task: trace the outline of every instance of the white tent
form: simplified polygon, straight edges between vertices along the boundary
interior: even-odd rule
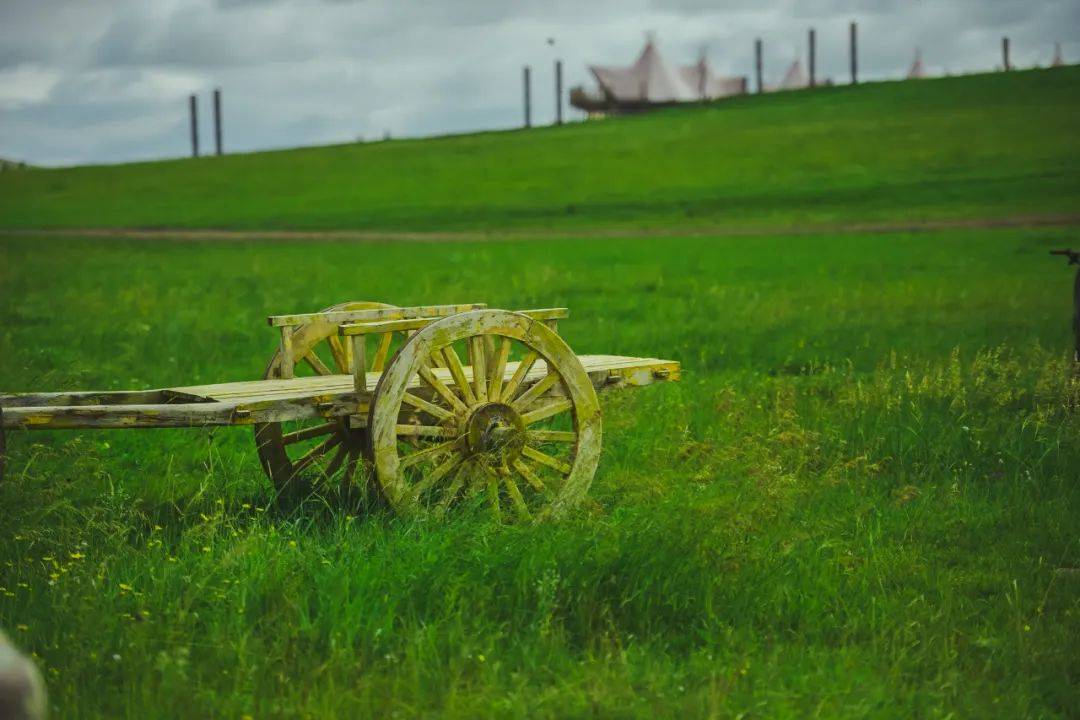
[[[917,49],[914,60],[907,74],[907,79],[921,79],[926,77],[921,55],[921,50]]]
[[[746,82],[744,77],[727,77],[716,75],[703,52],[697,64],[679,67],[679,73],[683,81],[691,90],[695,92],[698,99],[715,99],[745,93],[746,89]]]
[[[1060,67],[1065,64],[1063,59],[1060,42],[1055,42],[1055,49],[1052,61],[1051,63],[1051,67]]]
[[[615,103],[657,103],[688,102],[718,98],[740,93],[745,90],[745,79],[719,76],[711,68],[704,56],[696,64],[676,68],[667,64],[658,51],[655,42],[650,38],[636,61],[628,67],[590,66],[590,70],[596,79],[604,96]]]
[[[779,89],[784,90],[798,89],[805,88],[809,85],[807,76],[803,68],[801,60],[797,58],[789,67],[779,85]]]

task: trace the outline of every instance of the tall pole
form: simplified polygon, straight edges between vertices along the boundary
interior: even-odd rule
[[[755,40],[755,69],[757,88],[757,93],[762,93],[763,89],[762,54],[763,56],[762,40],[759,38]]]
[[[853,20],[850,24],[850,62],[851,84],[857,84],[857,71],[858,67],[857,58],[857,25]]]
[[[808,33],[808,59],[809,81],[809,87],[815,87],[815,31],[812,27]]]
[[[556,117],[556,124],[560,126],[563,122],[562,95],[562,60],[556,60],[555,65],[555,83]]]
[[[1003,69],[1008,72],[1011,68],[1009,54],[1010,46],[1009,46],[1009,37],[1002,37]]]
[[[214,127],[216,155],[220,156],[223,154],[222,139],[221,97],[221,89],[215,89],[213,93],[213,109]]]
[[[190,125],[192,149],[192,157],[199,158],[199,142],[198,133],[197,110],[197,99],[196,95],[192,94],[189,99]]]
[[[524,110],[524,127],[527,128],[531,127],[531,108],[530,85],[530,67],[526,65],[523,70],[523,88]]]

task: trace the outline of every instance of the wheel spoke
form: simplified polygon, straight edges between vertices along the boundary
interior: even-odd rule
[[[335,473],[338,471],[349,452],[348,448],[344,445],[342,445],[326,467],[325,472],[326,479],[332,479]]]
[[[317,355],[313,349],[306,354],[303,359],[314,371],[320,375],[330,375],[334,374]]]
[[[462,441],[462,438],[455,438],[455,439],[426,448],[401,458],[399,467],[403,469],[424,461],[428,460],[441,454],[455,450]]]
[[[547,404],[521,416],[524,423],[528,425],[553,416],[572,408],[573,404],[571,400],[564,398]]]
[[[521,412],[531,405],[535,399],[540,396],[557,383],[560,379],[559,374],[555,371],[550,371],[544,378],[537,382],[510,403],[511,407],[518,412]]]
[[[393,336],[393,332],[388,332],[383,334],[377,349],[371,368],[373,372],[381,372],[384,368],[387,357],[389,353],[391,343]]]
[[[343,489],[348,487],[351,483],[360,459],[360,454],[358,450],[354,448],[350,448],[348,452],[348,458],[342,478],[341,485]]]
[[[511,339],[504,337],[495,356],[489,379],[488,396],[489,400],[493,402],[499,402],[501,397],[503,378],[505,372],[505,368],[511,347]]]
[[[439,406],[422,399],[410,393],[406,392],[403,397],[404,402],[435,417],[445,420],[455,420],[455,415],[449,411]]]
[[[452,345],[448,345],[441,350],[447,365],[466,405],[471,405],[476,404],[477,400],[471,386],[466,379],[463,367],[454,347]]]
[[[539,492],[544,492],[546,486],[543,482],[523,460],[516,458],[511,463],[515,471],[523,477],[533,489]]]
[[[474,391],[478,402],[487,402],[487,381],[486,377],[487,365],[485,344],[483,336],[475,336],[469,339],[468,345],[470,353],[470,362],[472,366]]]
[[[501,393],[500,401],[504,402],[513,398],[519,386],[540,356],[534,351],[530,351],[520,362],[511,379],[503,389]]]
[[[327,336],[327,342],[329,347],[339,374],[349,374],[351,371],[351,363],[348,351],[346,347],[348,343],[344,344],[334,335]]]
[[[522,448],[522,455],[551,468],[564,475],[568,475],[571,471],[571,466],[563,461],[548,455],[530,446],[526,446]]]
[[[544,430],[531,430],[527,432],[527,440],[538,443],[543,442],[564,442],[573,443],[577,441],[577,434],[572,431]]]
[[[282,440],[285,445],[293,444],[301,441],[333,432],[340,424],[336,421],[330,422],[288,433],[282,435]]]
[[[422,365],[418,371],[421,378],[453,408],[456,412],[461,413],[467,412],[467,407],[448,386],[439,379],[432,370]]]
[[[493,472],[484,467],[483,471],[486,476],[486,486],[488,498],[491,503],[492,512],[495,520],[501,521],[501,513],[498,480]]]
[[[509,473],[502,474],[503,483],[511,500],[513,506],[520,519],[526,521],[531,519],[531,515],[527,507],[523,497],[518,487]]]
[[[310,450],[294,464],[294,475],[306,469],[320,457],[342,442],[342,437],[335,434]]]
[[[436,512],[443,514],[460,491],[465,482],[466,475],[459,469],[450,485],[444,490],[442,498],[437,505]]]
[[[397,424],[395,433],[399,436],[422,437],[444,438],[453,437],[455,432],[452,429],[442,426],[415,425],[409,424]]]
[[[453,470],[464,460],[464,456],[455,452],[445,461],[425,476],[415,487],[413,493],[413,501],[418,501],[423,494],[436,483]]]

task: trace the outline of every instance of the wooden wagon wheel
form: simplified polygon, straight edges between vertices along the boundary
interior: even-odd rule
[[[281,497],[295,497],[321,483],[347,491],[358,483],[366,485],[368,479],[363,456],[367,445],[365,429],[349,428],[348,418],[328,420],[320,419],[255,424],[256,442],[261,465]],[[351,344],[338,338],[336,324],[315,322],[298,327],[293,335],[294,377],[318,375],[349,374],[351,370]],[[396,338],[394,332],[381,335],[373,350],[375,357],[368,359],[368,367],[377,371],[385,365],[393,344],[404,341],[404,335]],[[395,306],[376,302],[347,302],[327,308],[321,312],[348,311],[391,308]],[[280,350],[272,356],[264,374],[266,380],[280,377],[281,357]]]
[[[495,515],[527,520],[565,511],[583,498],[593,478],[601,449],[601,417],[596,393],[578,358],[553,330],[525,315],[501,310],[477,310],[438,320],[411,337],[388,365],[376,387],[369,412],[369,437],[377,481],[390,505],[401,514],[442,513],[459,502],[486,503]],[[463,367],[461,351],[467,355],[468,367]]]

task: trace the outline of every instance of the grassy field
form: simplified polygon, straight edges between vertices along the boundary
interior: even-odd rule
[[[683,361],[684,381],[605,398],[605,454],[587,506],[562,522],[507,528],[467,513],[436,524],[316,507],[278,511],[246,430],[9,434],[12,461],[0,493],[0,622],[40,661],[58,717],[167,718],[479,717],[1074,717],[1080,702],[1080,415],[1080,387],[1070,379],[1069,270],[1045,250],[1068,243],[1063,231],[996,230],[904,235],[517,243],[373,244],[206,244],[4,238],[0,243],[0,354],[4,359],[3,389],[128,388],[258,377],[276,341],[262,319],[271,312],[312,310],[350,297],[409,304],[485,300],[498,307],[569,305],[574,317],[559,326],[576,351],[654,355]],[[135,222],[152,209],[111,199],[101,222]],[[350,153],[410,152],[405,142]],[[188,198],[181,193],[164,221],[175,222]],[[610,133],[601,126],[540,134]],[[626,123],[626,132],[660,122],[644,119]],[[838,90],[821,101],[858,97]],[[240,205],[236,223],[253,222]]]
[[[419,230],[467,230],[703,227],[742,228],[966,218],[995,219],[1019,215],[1076,213],[1080,194],[1080,133],[1080,66],[1064,68],[749,96],[705,108],[674,110],[641,117],[520,132],[491,133],[430,140],[380,142],[201,159],[0,174],[0,228],[76,227],[273,228]]]

